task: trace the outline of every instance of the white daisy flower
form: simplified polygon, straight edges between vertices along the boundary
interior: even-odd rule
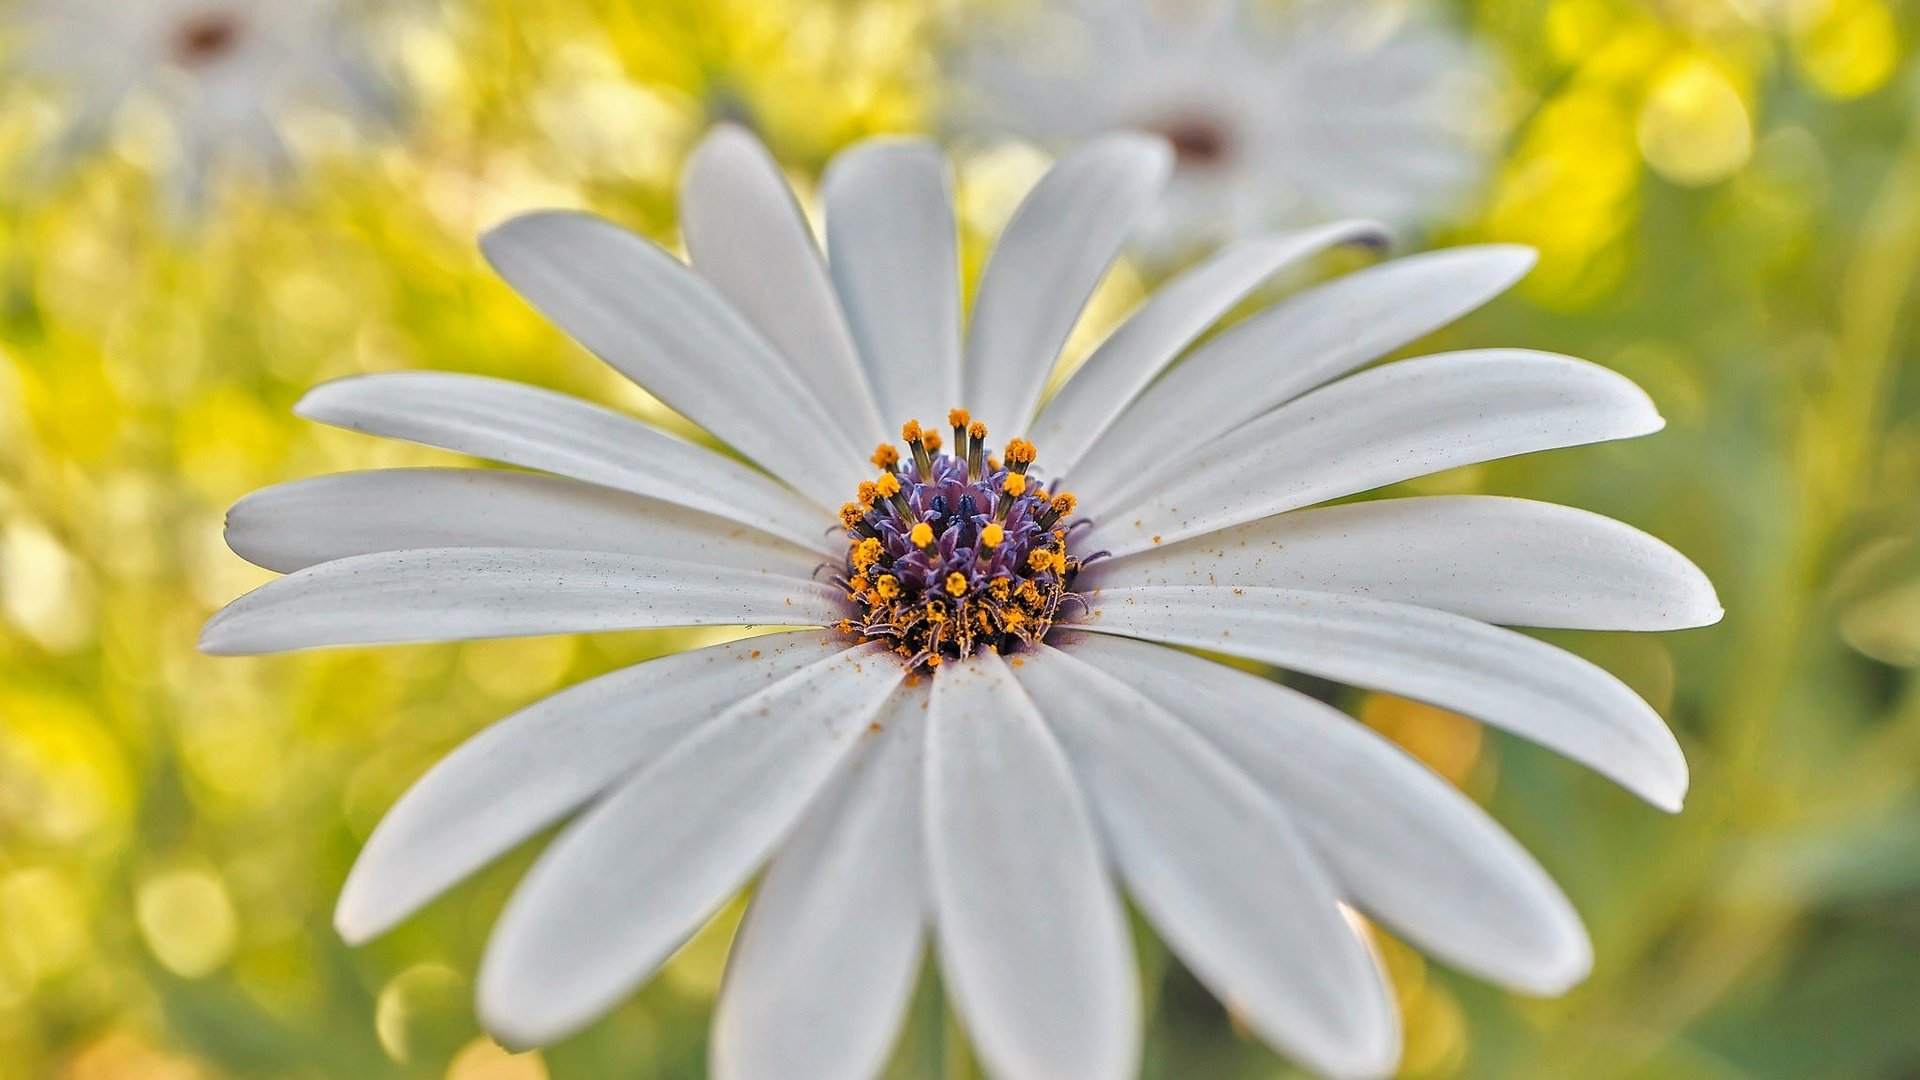
[[[360,122],[391,122],[400,111],[395,89],[376,66],[350,0],[21,0],[0,13],[21,40],[13,63],[25,74],[64,89],[71,114],[63,135],[49,151],[44,164],[57,169],[106,142],[134,103],[153,104],[170,129],[172,194],[184,208],[198,207],[214,168],[237,163],[277,178],[290,173],[295,160],[283,132],[290,113],[301,108],[321,108]]]
[[[608,221],[581,213],[538,213],[507,222],[482,243],[496,269],[580,342],[747,458],[749,465],[572,397],[496,379],[437,373],[367,374],[318,387],[297,408],[304,417],[532,470],[408,469],[325,476],[257,492],[232,510],[228,541],[245,559],[287,575],[235,601],[205,627],[205,651],[250,654],[339,645],[716,624],[811,626],[656,659],[570,688],[487,729],[430,770],[380,823],[344,887],[336,924],[351,942],[373,938],[523,840],[571,817],[500,916],[478,976],[481,1017],[509,1045],[545,1044],[578,1029],[630,993],[763,866],[718,1002],[712,1061],[719,1077],[862,1077],[881,1068],[929,937],[951,997],[990,1073],[1002,1078],[1121,1077],[1136,1069],[1140,1001],[1119,889],[1125,889],[1185,963],[1267,1041],[1327,1076],[1386,1076],[1400,1051],[1390,992],[1343,903],[1450,963],[1525,993],[1556,994],[1585,976],[1591,956],[1580,918],[1540,867],[1474,803],[1387,741],[1313,698],[1168,646],[1199,647],[1433,703],[1542,743],[1672,811],[1688,783],[1682,752],[1656,712],[1600,667],[1500,625],[1653,630],[1705,625],[1721,614],[1703,574],[1663,543],[1599,515],[1518,499],[1459,495],[1323,505],[1397,481],[1497,457],[1648,434],[1662,425],[1648,397],[1621,376],[1576,359],[1504,348],[1429,356],[1350,373],[1487,301],[1527,271],[1530,253],[1502,245],[1399,258],[1305,291],[1196,345],[1202,333],[1265,280],[1335,244],[1381,241],[1373,226],[1347,223],[1256,237],[1224,249],[1145,301],[1048,402],[1041,391],[1083,303],[1168,175],[1172,154],[1160,140],[1126,133],[1089,142],[1043,177],[1008,224],[963,320],[950,180],[943,156],[918,140],[871,141],[842,154],[824,178],[826,260],[774,161],[748,134],[721,128],[692,157],[681,196],[691,266]]]
[[[1372,0],[1326,0],[1278,6],[1241,0],[1047,0],[1021,18],[967,31],[955,59],[954,119],[965,130],[993,136],[1011,135],[1056,148],[1114,129],[1159,132],[1174,146],[1178,158],[1167,198],[1147,226],[1144,247],[1172,255],[1201,239],[1223,239],[1270,227],[1333,217],[1369,217],[1408,227],[1457,211],[1485,172],[1498,131],[1489,128],[1496,82],[1490,58],[1452,31],[1399,5]]]

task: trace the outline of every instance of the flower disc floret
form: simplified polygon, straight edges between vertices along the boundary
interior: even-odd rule
[[[1012,439],[1005,449],[1005,466],[985,449],[986,427],[959,408],[946,417],[954,439],[948,453],[937,430],[909,420],[900,432],[908,454],[884,444],[871,457],[883,470],[876,480],[860,484],[860,498],[841,514],[849,545],[845,572],[838,580],[857,610],[845,627],[868,640],[886,640],[917,669],[984,651],[1010,652],[1044,637],[1066,602],[1079,599],[1070,586],[1084,561],[1072,555],[1061,519],[1076,507],[1073,497],[1027,475],[1038,451],[1026,439]]]

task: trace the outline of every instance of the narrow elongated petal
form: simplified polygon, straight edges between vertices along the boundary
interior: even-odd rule
[[[1358,597],[1286,589],[1168,586],[1105,589],[1096,594],[1083,629],[1219,651],[1365,688],[1406,696],[1483,720],[1583,763],[1664,810],[1678,810],[1687,786],[1687,766],[1678,745],[1658,714],[1618,679],[1585,660],[1533,638],[1462,617],[1413,606]]]
[[[1171,167],[1171,151],[1162,140],[1135,134],[1119,134],[1090,141],[1063,159],[1036,184],[1004,230],[984,272],[969,326],[964,365],[964,404],[993,431],[1015,431],[1025,426],[1074,323],[1140,215],[1163,186]]]
[[[1420,762],[1345,714],[1281,685],[1178,650],[1116,637],[1074,635],[1060,647],[1120,680],[1193,727],[1284,805],[1330,867],[1345,898],[1428,952],[1515,990],[1543,994],[1560,993],[1584,978],[1591,965],[1591,946],[1576,911],[1536,861],[1480,808]]]
[[[777,164],[758,140],[741,127],[722,125],[705,138],[688,162],[681,182],[679,211],[684,239],[692,265],[742,314],[777,351],[798,380],[816,391],[848,442],[856,447],[875,445],[885,432],[834,288],[807,221]]]
[[[821,182],[831,273],[887,425],[917,417],[934,423],[961,400],[961,334],[959,264],[951,175],[945,156],[931,143],[918,139],[879,139],[861,143],[834,159]]]
[[[700,724],[767,686],[845,649],[838,635],[805,631],[770,635],[666,656],[576,685],[495,723],[440,760],[391,808],[366,843],[345,883],[334,918],[342,937],[356,944],[386,931],[468,875],[559,820],[660,755]]]
[[[478,986],[479,1013],[488,1029],[511,1046],[540,1045],[562,1037],[590,1021],[641,982],[742,884],[801,816],[904,677],[904,669],[881,647],[867,645],[819,662],[749,697],[702,726],[571,824],[535,865],[502,912],[483,957]]]
[[[1048,467],[1058,475],[1066,475],[1127,405],[1199,336],[1264,281],[1335,245],[1354,243],[1384,248],[1388,239],[1385,228],[1373,222],[1347,221],[1275,235],[1251,238],[1232,245],[1157,290],[1105,340],[1043,408],[1031,427],[1030,437],[1044,448]]]
[[[1096,502],[1115,500],[1175,473],[1174,465],[1196,449],[1293,398],[1418,339],[1491,300],[1520,279],[1535,262],[1531,249],[1509,245],[1486,245],[1414,255],[1353,273],[1287,300],[1237,326],[1206,345],[1139,398],[1110,428],[1072,479],[1077,491]]]
[[[827,405],[782,361],[772,345],[706,281],[657,245],[601,218],[579,212],[553,211],[524,215],[499,226],[482,239],[483,252],[502,277],[578,342],[726,443],[823,506],[834,506],[863,474],[862,451],[846,440]]]
[[[502,470],[419,468],[333,474],[277,485],[246,496],[229,511],[225,535],[230,548],[252,563],[284,574],[340,558],[383,551],[452,547],[516,547],[594,551],[680,559],[714,566],[806,580],[820,564],[823,556],[742,524],[678,505],[563,478]]]
[[[829,550],[821,545],[830,519],[823,510],[767,476],[711,450],[676,439],[634,419],[570,396],[505,380],[438,372],[406,372],[353,377],[327,383],[307,393],[294,409],[302,417],[355,431],[410,441],[627,491],[742,522],[812,549]]]
[[[901,691],[876,722],[882,729],[867,739],[775,857],[758,887],[734,943],[714,1019],[712,1069],[718,1080],[859,1080],[879,1074],[909,1001],[924,939],[925,907],[919,819],[923,741],[927,696],[924,691]]]
[[[1338,909],[1339,896],[1316,854],[1278,803],[1216,748],[1160,707],[1106,673],[1053,648],[1030,653],[1017,674],[1063,742],[1106,836],[1108,849],[1135,900],[1190,969],[1263,1038],[1328,1077],[1385,1077],[1392,1073],[1400,1052],[1399,1023],[1391,996],[1369,952]]]
[[[1093,823],[1061,749],[999,655],[989,653],[939,668],[933,686],[926,757],[925,842],[940,964],[952,998],[989,1073],[1003,1080],[1050,1080],[1061,1077],[1116,1080],[1134,1072],[1139,1035],[1138,996],[1131,948],[1117,898],[1106,874]]]
[[[1078,580],[1082,588],[1170,585],[1268,586],[1359,595],[1428,607],[1496,624],[1578,629],[1667,630],[1712,624],[1722,613],[1712,585],[1698,568],[1668,545],[1632,527],[1597,514],[1553,504],[1493,496],[1438,496],[1382,500],[1295,511],[1091,565]]]
[[[822,584],[671,560],[593,552],[533,549],[441,548],[374,553],[320,564],[272,581],[233,601],[206,623],[199,648],[216,655],[250,655],[334,645],[456,640],[698,625],[827,625],[843,617],[837,591]]]
[[[1518,350],[1491,350],[1438,355],[1399,362],[1356,375],[1303,397],[1214,442],[1178,463],[1175,482],[1143,494],[1140,504],[1109,514],[1085,540],[1089,548],[1122,555],[1450,468],[1532,452],[1649,434],[1664,424],[1645,393],[1627,379],[1598,366],[1570,358]]]

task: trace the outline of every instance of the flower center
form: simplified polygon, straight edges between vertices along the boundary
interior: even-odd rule
[[[1169,117],[1153,127],[1166,140],[1174,151],[1177,167],[1202,168],[1222,163],[1233,151],[1233,140],[1227,126],[1213,117],[1198,113],[1187,113]]]
[[[985,425],[972,421],[965,409],[949,412],[953,449],[944,453],[941,433],[910,420],[901,430],[908,457],[884,443],[872,455],[880,476],[860,485],[856,501],[840,508],[850,547],[844,573],[837,578],[858,612],[841,627],[868,640],[888,640],[913,668],[929,668],[985,649],[1008,653],[1044,637],[1065,602],[1080,599],[1069,587],[1083,562],[1069,551],[1067,521],[1076,506],[1073,495],[1052,490],[1029,472],[1037,454],[1032,443],[1016,437],[1005,446],[1004,461],[987,452]]]
[[[244,20],[236,13],[228,11],[204,11],[188,16],[178,25],[173,36],[172,56],[180,65],[190,68],[207,66],[230,54],[238,44],[245,26]]]

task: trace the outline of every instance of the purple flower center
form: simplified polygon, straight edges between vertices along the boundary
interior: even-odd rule
[[[964,409],[954,409],[947,416],[953,432],[952,453],[944,452],[941,433],[910,421],[902,429],[906,458],[892,444],[882,444],[871,459],[881,472],[877,480],[861,483],[856,501],[840,508],[850,547],[843,575],[836,578],[857,610],[841,627],[868,640],[887,640],[915,669],[928,669],[983,649],[1008,653],[1044,637],[1065,602],[1080,599],[1070,585],[1084,561],[1069,550],[1069,533],[1085,522],[1073,519],[1074,497],[1038,480],[1029,472],[1037,454],[1031,442],[1016,438],[1007,443],[1004,461],[987,452],[985,425],[973,422]]]

